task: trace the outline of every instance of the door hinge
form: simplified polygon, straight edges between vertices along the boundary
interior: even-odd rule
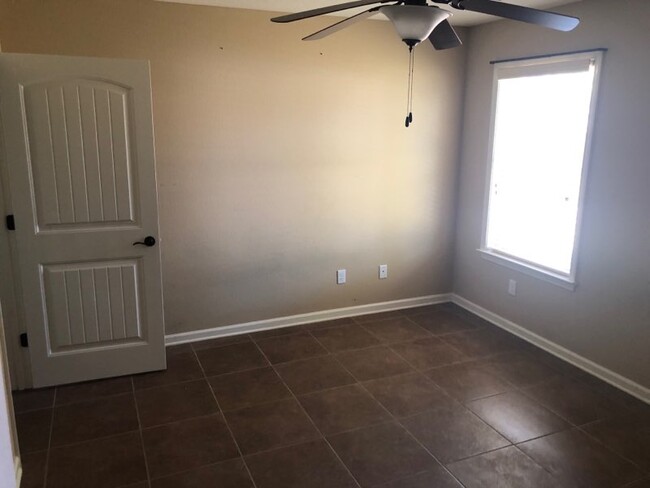
[[[21,347],[26,348],[29,346],[28,339],[28,335],[27,333],[23,333],[21,334],[20,335],[20,343]]]
[[[16,229],[15,224],[15,219],[13,214],[6,216],[6,228],[9,230],[13,231]]]

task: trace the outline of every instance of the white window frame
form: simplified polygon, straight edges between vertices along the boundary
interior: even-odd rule
[[[483,221],[480,247],[478,251],[482,257],[492,262],[573,291],[577,285],[576,278],[579,246],[588,169],[592,144],[603,55],[604,49],[559,55],[554,55],[494,63],[491,113],[485,193],[483,209]],[[582,168],[573,252],[570,272],[565,274],[488,247],[486,245],[489,209],[492,181],[492,169],[494,150],[498,85],[499,79],[504,78],[503,74],[517,72],[536,74],[542,74],[547,67],[549,72],[554,72],[553,67],[557,67],[563,63],[577,63],[583,61],[594,63],[594,77]]]

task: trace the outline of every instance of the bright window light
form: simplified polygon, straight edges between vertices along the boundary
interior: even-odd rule
[[[594,92],[601,53],[592,52],[525,62],[513,62],[495,66],[495,101],[494,105],[490,180],[483,250],[557,275],[573,279],[575,264],[575,250],[584,184],[586,152],[590,129]]]

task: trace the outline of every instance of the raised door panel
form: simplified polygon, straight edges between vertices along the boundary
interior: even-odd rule
[[[141,278],[141,267],[139,259],[117,261],[48,265],[42,266],[42,287],[45,297],[46,311],[45,315],[47,335],[47,345],[49,354],[67,353],[120,344],[144,342],[142,320],[143,320]]]
[[[35,205],[36,231],[78,230],[116,225],[136,225],[137,211],[133,194],[134,172],[131,127],[131,115],[130,88],[101,81],[75,79],[24,86],[22,90],[24,114],[27,132],[32,195]]]

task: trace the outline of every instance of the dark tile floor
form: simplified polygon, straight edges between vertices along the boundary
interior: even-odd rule
[[[24,488],[208,488],[345,488],[349,487],[440,488],[650,487],[650,406],[643,403],[453,306],[442,305],[327,322],[168,348],[168,371],[14,394],[24,471]]]

